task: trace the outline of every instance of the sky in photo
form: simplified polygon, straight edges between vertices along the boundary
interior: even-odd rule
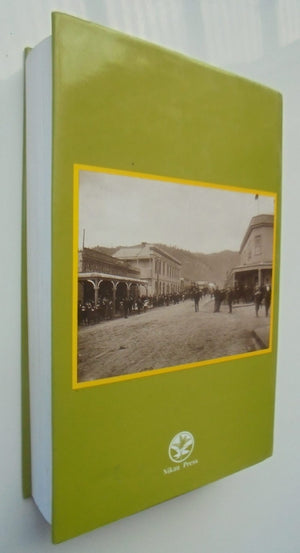
[[[130,176],[114,175],[90,171],[80,171],[79,186],[79,249],[82,249],[83,237],[85,247],[103,246],[107,247],[130,246],[144,242],[165,244],[194,252],[211,253],[226,250],[238,251],[251,218],[256,215],[265,213],[274,214],[274,197],[260,194],[257,200],[254,192],[247,193],[220,188],[175,183]]]

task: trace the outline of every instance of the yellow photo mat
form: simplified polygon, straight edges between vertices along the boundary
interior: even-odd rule
[[[255,196],[268,196],[273,199],[274,211],[273,244],[272,271],[272,280],[271,285],[273,292],[275,288],[275,267],[277,266],[276,251],[277,207],[277,193],[262,190],[236,187],[234,186],[211,183],[143,173],[79,164],[74,164],[73,169],[73,274],[72,297],[73,306],[72,319],[72,387],[74,390],[102,385],[111,384],[122,381],[148,377],[160,374],[190,369],[191,368],[216,364],[221,362],[268,354],[272,351],[274,310],[272,300],[270,308],[270,323],[269,346],[265,349],[199,361],[194,362],[133,373],[81,382],[78,382],[78,304],[78,251],[79,243],[78,239],[79,225],[79,197],[80,171],[83,171],[116,176],[121,176],[158,181],[177,184],[238,192],[248,194]]]

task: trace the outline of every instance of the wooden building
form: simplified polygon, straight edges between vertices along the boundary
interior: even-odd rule
[[[181,288],[181,263],[175,258],[162,249],[153,244],[143,242],[136,246],[120,248],[113,256],[128,263],[131,267],[139,270],[141,278],[147,280],[148,286],[148,294],[154,296],[165,295],[179,292]]]
[[[113,312],[115,312],[116,302],[123,298],[131,296],[135,298],[140,295],[145,295],[148,293],[147,286],[147,280],[141,279],[139,269],[132,267],[125,262],[95,249],[85,248],[78,252],[78,298],[79,302],[84,303],[90,302],[97,305],[100,299],[106,298],[113,302]]]
[[[238,286],[253,289],[256,285],[263,286],[267,283],[271,283],[272,277],[273,249],[274,216],[270,214],[261,214],[252,218],[242,241],[240,249],[240,265],[233,268],[229,276],[227,283],[234,287]]]

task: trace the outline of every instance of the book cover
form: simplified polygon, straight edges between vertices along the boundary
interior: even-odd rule
[[[281,157],[281,96],[275,91],[149,43],[67,15],[54,13],[52,39],[52,83],[51,294],[51,478],[53,542],[62,541],[186,492],[262,461],[272,454],[277,340],[279,261]],[[208,270],[199,254],[204,250],[213,254],[219,250],[213,236],[228,237],[221,247],[226,253],[220,269]],[[198,271],[192,272],[182,252],[198,252]],[[234,238],[238,240],[237,256],[228,261]]]

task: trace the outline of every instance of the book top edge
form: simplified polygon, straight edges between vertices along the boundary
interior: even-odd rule
[[[71,25],[87,29],[90,28],[120,40],[127,41],[162,52],[166,55],[175,58],[184,60],[192,64],[236,79],[243,82],[257,86],[273,94],[277,95],[282,102],[282,94],[281,92],[261,83],[238,74],[190,56],[184,53],[171,49],[167,47],[130,34],[95,22],[82,19],[75,16],[64,13],[65,12],[54,11],[52,14],[52,35],[55,36],[57,31],[61,31],[65,32],[66,27],[70,27]]]

